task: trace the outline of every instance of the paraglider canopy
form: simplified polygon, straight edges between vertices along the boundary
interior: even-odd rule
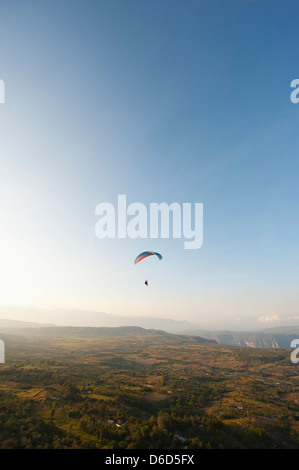
[[[136,257],[136,258],[134,262],[136,264],[145,258],[150,256],[155,255],[157,256],[159,260],[162,260],[162,255],[156,252],[146,251],[141,253]]]

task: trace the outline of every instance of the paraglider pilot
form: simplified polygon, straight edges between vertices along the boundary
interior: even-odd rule
[[[148,256],[156,255],[160,261],[161,259],[162,261],[162,255],[158,253],[149,251],[147,251],[139,254],[136,258],[134,262],[135,265],[145,258],[150,257]],[[148,281],[146,280],[144,284],[147,286],[148,286]]]

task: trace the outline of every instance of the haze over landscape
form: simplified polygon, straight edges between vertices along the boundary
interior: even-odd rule
[[[269,7],[267,2],[233,1],[189,2],[183,13],[180,2],[86,2],[73,2],[71,10],[65,1],[40,5],[33,1],[19,3],[16,10],[10,2],[3,5],[0,21],[2,47],[0,73],[6,85],[6,101],[0,110],[0,125],[1,305],[24,308],[23,320],[39,321],[57,323],[56,308],[61,312],[59,322],[75,324],[61,309],[84,310],[129,317],[150,316],[188,322],[204,327],[254,328],[299,323],[298,284],[298,160],[295,156],[299,141],[297,129],[298,109],[290,100],[290,84],[297,72],[296,61],[290,60],[297,35],[297,2],[275,2]],[[185,250],[181,239],[98,239],[95,235],[97,203],[108,201],[116,206],[118,194],[126,194],[128,202],[204,203],[204,243],[199,250]],[[134,267],[135,256],[146,248],[163,253],[163,261],[157,265],[153,259]],[[151,283],[146,291],[142,282],[148,277]],[[9,317],[8,310],[1,308],[1,318]]]
[[[242,330],[261,330],[269,328],[287,327],[291,330],[299,327],[299,323],[296,318],[292,317],[273,316],[268,318],[263,318],[250,315],[236,318],[228,316],[221,321],[215,322],[215,318],[204,318],[193,321],[175,319],[170,316],[166,317],[161,316],[141,315],[140,316],[118,315],[80,309],[64,309],[54,308],[50,309],[29,307],[0,306],[0,323],[6,320],[11,320],[11,325],[15,321],[27,323],[30,322],[47,325],[70,326],[107,327],[130,325],[135,325],[147,328],[165,329],[167,331],[177,331],[202,329],[203,330],[217,330],[221,329]]]
[[[167,455],[194,455],[202,465],[201,449],[299,449],[299,289],[298,134],[299,85],[297,56],[299,1],[274,0],[71,0],[1,2],[0,14],[0,449],[100,449],[98,464],[103,455],[138,455],[138,451],[148,450],[155,459],[160,449],[167,449]]]

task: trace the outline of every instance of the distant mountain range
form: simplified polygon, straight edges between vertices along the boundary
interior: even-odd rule
[[[0,327],[1,329],[6,328],[10,328],[8,329],[15,328],[35,328],[53,326],[55,325],[47,324],[42,324],[35,322],[29,322],[17,320],[5,319],[0,319]]]
[[[166,318],[146,317],[124,317],[104,313],[81,310],[57,309],[27,309],[16,307],[0,307],[0,332],[27,335],[29,329],[34,330],[30,334],[40,334],[46,335],[57,334],[59,330],[62,335],[77,333],[99,335],[101,329],[110,328],[111,335],[114,329],[122,327],[138,327],[147,331],[153,330],[182,335],[196,336],[222,344],[237,346],[259,348],[280,348],[289,349],[292,340],[299,338],[299,326],[283,326],[271,328],[245,331],[235,331],[231,329],[214,330],[210,329],[204,329],[187,321],[178,321]],[[19,318],[27,318],[33,321],[24,321]],[[122,334],[130,330],[123,329]]]
[[[195,329],[189,329],[181,332],[182,334],[193,335],[197,335],[204,338],[217,340],[216,341],[220,344],[257,348],[278,348],[289,349],[292,340],[299,338],[299,326],[294,326],[292,327],[278,327],[254,331],[229,331],[224,330],[220,331],[210,331]]]
[[[148,329],[159,329],[171,332],[176,332],[199,327],[187,321],[178,321],[167,318],[160,318],[143,316],[135,317],[132,316],[128,317],[84,310],[74,309],[59,309],[57,308],[49,309],[27,308],[13,307],[6,307],[0,306],[0,327],[3,321],[10,327],[18,326],[17,321],[22,328],[21,323],[25,323],[23,319],[30,320],[30,325],[22,325],[25,327],[30,326],[34,327],[39,325],[44,326],[59,326],[104,327],[137,326]],[[9,322],[14,322],[10,326]]]
[[[122,337],[146,335],[159,336],[163,336],[183,343],[190,340],[197,343],[217,343],[217,340],[202,338],[198,336],[186,335],[180,335],[166,332],[162,330],[146,329],[135,326],[111,327],[89,327],[57,326],[49,326],[23,327],[14,327],[10,328],[1,326],[1,319],[0,321],[0,334],[6,337],[12,335],[14,340],[18,337],[40,337],[55,338],[60,337],[64,338],[71,337],[83,338],[92,337]]]

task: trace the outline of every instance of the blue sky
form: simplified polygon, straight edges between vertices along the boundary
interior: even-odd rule
[[[125,315],[153,315],[204,323],[208,317],[213,326],[249,318],[264,326],[299,317],[298,280],[299,253],[298,248],[298,135],[299,106],[290,102],[290,82],[299,76],[297,58],[299,4],[295,1],[278,0],[236,1],[225,0],[193,1],[63,1],[41,2],[29,0],[2,3],[0,9],[0,77],[6,85],[6,103],[0,106],[0,151],[1,281],[0,304],[27,306],[83,308]],[[204,206],[204,244],[200,250],[184,250],[182,240],[98,240],[95,236],[95,206],[104,201],[116,203],[118,194],[126,194],[129,202],[202,202]],[[145,249],[156,250],[164,255],[163,264],[152,260],[137,267],[132,264],[136,255]],[[150,289],[143,287],[144,276],[150,278]]]

